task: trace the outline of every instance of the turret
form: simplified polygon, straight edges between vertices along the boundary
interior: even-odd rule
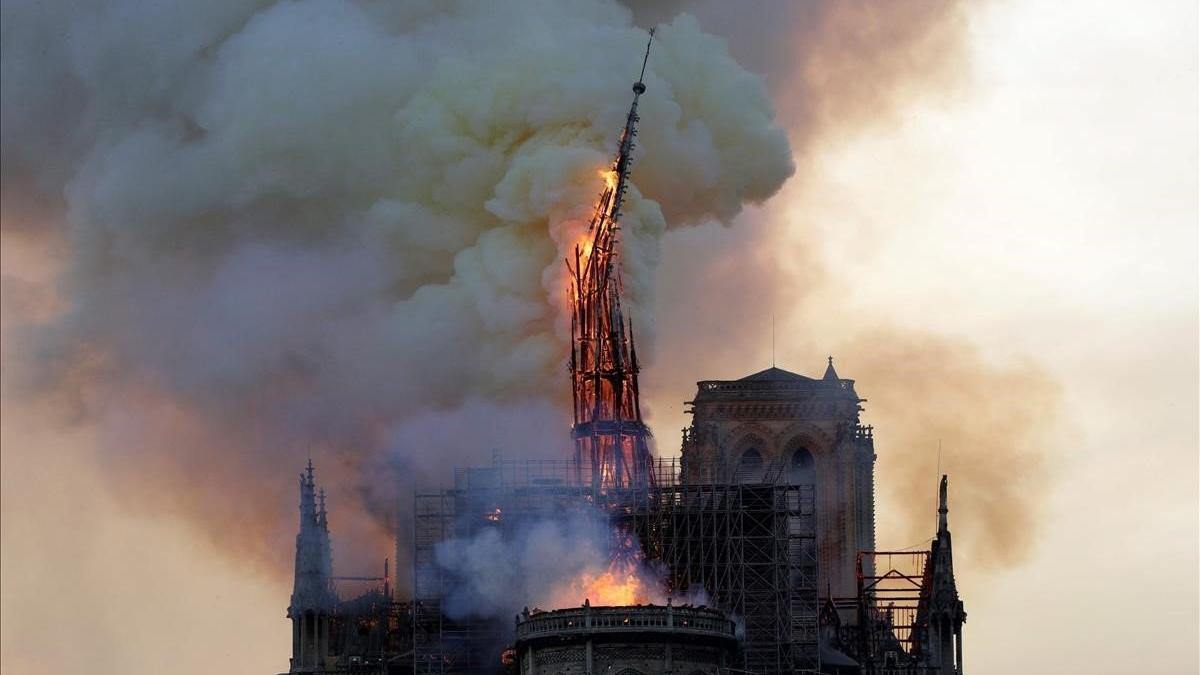
[[[324,490],[317,491],[312,463],[310,459],[304,472],[300,476],[300,520],[296,546],[293,593],[287,615],[293,623],[293,651],[290,672],[295,673],[323,672],[329,649],[329,630],[330,618],[336,602],[332,579],[332,558]]]
[[[924,595],[927,601],[928,643],[925,648],[929,656],[929,665],[942,675],[963,675],[963,661],[962,626],[966,618],[964,607],[959,597],[954,576],[951,535],[948,526],[948,478],[943,474],[939,486],[937,529],[936,537],[931,546],[925,583]]]
[[[828,364],[823,376],[823,380],[828,381],[836,381],[840,379],[833,365],[833,357],[829,356],[827,360]]]

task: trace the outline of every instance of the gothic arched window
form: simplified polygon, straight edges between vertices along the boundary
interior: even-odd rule
[[[738,462],[735,478],[737,483],[757,483],[762,481],[763,477],[763,458],[760,452],[755,448],[748,448],[741,455]]]
[[[816,484],[815,464],[812,455],[806,447],[798,447],[792,454],[789,467],[789,482],[792,484]]]

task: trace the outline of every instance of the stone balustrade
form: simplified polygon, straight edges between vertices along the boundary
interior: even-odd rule
[[[680,633],[719,638],[735,639],[735,624],[720,610],[700,607],[645,605],[618,607],[593,607],[585,604],[581,607],[518,615],[516,623],[516,638],[520,641],[546,636],[590,635],[612,633],[652,633],[659,632]]]

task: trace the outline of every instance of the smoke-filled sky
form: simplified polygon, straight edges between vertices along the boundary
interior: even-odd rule
[[[4,1],[2,18],[3,168],[3,409],[0,660],[15,673],[202,671],[219,662],[249,673],[283,670],[290,636],[285,620],[297,470],[310,453],[334,496],[335,566],[354,575],[388,555],[396,497],[491,454],[548,456],[565,451],[562,253],[572,242],[620,127],[648,26],[662,23],[648,71],[641,140],[622,245],[658,452],[673,454],[695,380],[741,376],[770,365],[773,315],[778,365],[816,375],[828,353],[868,400],[866,420],[877,428],[880,545],[906,547],[930,535],[937,463],[951,474],[951,521],[968,615],[967,657],[974,672],[1196,672],[1197,610],[1197,11],[1190,3],[992,2],[636,3],[630,8],[598,0],[516,3],[227,2],[175,7],[131,2],[64,4]]]

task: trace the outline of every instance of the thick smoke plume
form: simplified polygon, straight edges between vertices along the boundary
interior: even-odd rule
[[[575,237],[625,113],[647,26],[666,21],[652,55],[624,241],[626,273],[642,351],[649,357],[655,335],[670,343],[643,377],[659,432],[686,423],[679,406],[699,378],[739,376],[765,362],[769,315],[779,312],[781,355],[819,359],[831,350],[870,401],[867,419],[880,425],[881,522],[924,523],[929,511],[931,445],[941,437],[953,462],[955,511],[989,522],[1001,562],[1019,556],[1037,532],[1031,515],[1048,485],[1039,459],[1056,405],[1055,387],[1035,368],[991,365],[967,343],[837,311],[841,280],[819,256],[819,227],[776,205],[723,229],[745,203],[764,200],[798,164],[804,174],[782,198],[803,205],[823,148],[868,126],[888,125],[912,100],[961,88],[965,2],[632,3],[633,11],[605,1],[402,3],[303,0],[151,6],[119,0],[85,5],[7,1],[2,5],[3,290],[6,407],[37,392],[54,413],[95,428],[108,478],[131,507],[184,515],[231,550],[280,569],[290,552],[294,473],[311,452],[332,495],[338,541],[376,541],[368,552],[339,545],[338,565],[347,571],[387,552],[399,492],[448,480],[448,466],[485,461],[493,447],[515,455],[562,456],[566,429],[561,253]],[[958,403],[943,402],[936,375],[921,371],[935,391],[916,391],[905,369],[879,356],[882,345],[953,374]],[[1021,418],[1026,430],[1002,438],[985,422]],[[732,58],[700,25],[727,37]],[[903,474],[906,487],[890,493],[892,477]],[[660,246],[665,265],[654,296]],[[967,409],[986,399],[986,416]],[[658,450],[676,450],[669,435]]]
[[[286,562],[292,522],[292,474],[310,452],[333,493],[334,528],[343,540],[376,537],[370,557],[385,555],[400,486],[442,482],[455,462],[478,462],[495,446],[524,455],[561,455],[565,446],[565,284],[561,260],[578,236],[622,124],[646,39],[624,7],[601,0],[376,4],[343,0],[189,5],[6,3],[3,10],[3,224],[9,239],[50,242],[61,311],[7,316],[6,384],[24,397],[34,390],[73,418],[98,427],[110,476],[130,505],[185,515],[233,547],[268,563]],[[766,200],[793,171],[787,139],[774,123],[765,88],[690,18],[683,15],[660,29],[647,74],[638,157],[622,226],[626,286],[640,339],[653,343],[653,274],[665,228],[734,217],[745,203]],[[11,279],[5,294],[33,297]],[[351,550],[347,568],[367,564]],[[355,521],[364,504],[376,518]]]
[[[588,601],[593,605],[646,603],[663,604],[667,602],[664,578],[641,558],[638,541],[611,528],[602,513],[580,512],[520,523],[514,528],[486,527],[465,539],[451,539],[439,545],[436,552],[437,565],[450,580],[445,606],[449,618],[508,618],[525,607],[545,610],[579,606]]]

